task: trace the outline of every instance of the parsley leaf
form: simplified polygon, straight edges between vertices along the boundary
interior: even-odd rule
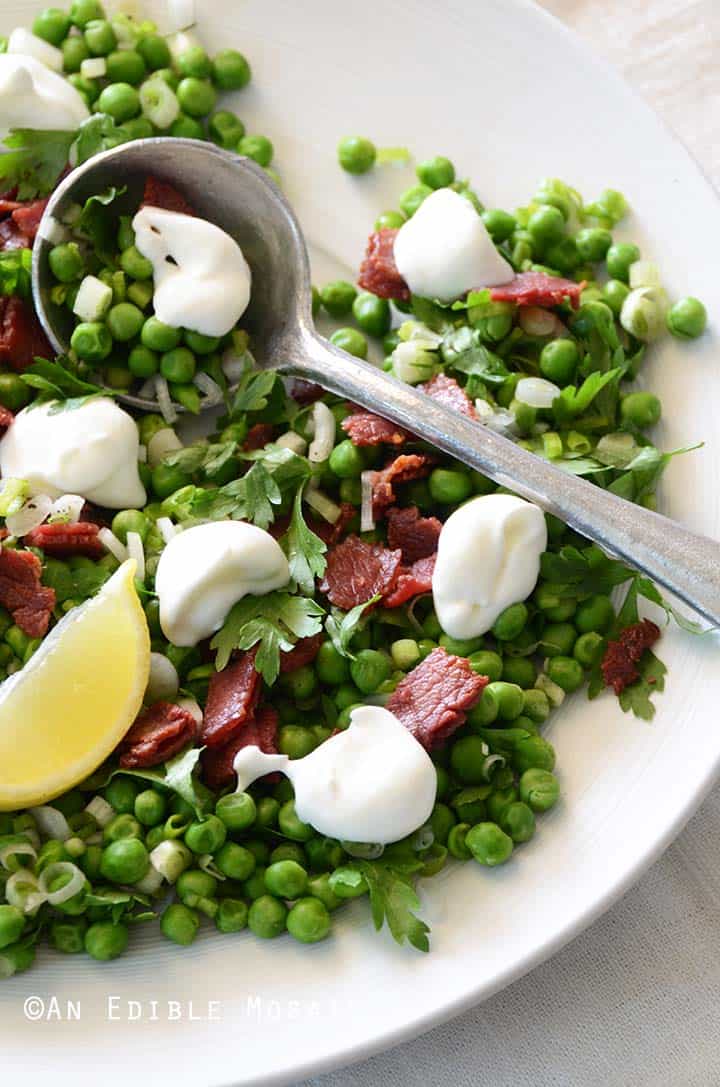
[[[345,613],[334,607],[325,622],[325,629],[338,653],[349,659],[354,660],[355,656],[349,649],[350,643],[355,633],[363,627],[365,619],[364,613],[367,608],[380,600],[379,594],[354,607],[349,612]]]
[[[560,424],[583,414],[602,390],[613,383],[617,384],[623,372],[621,368],[617,367],[604,372],[596,371],[590,374],[579,388],[567,385],[555,400],[552,408],[555,419]]]
[[[209,475],[219,472],[235,454],[238,447],[236,441],[232,441],[210,443],[203,441],[196,442],[189,446],[169,453],[164,457],[162,462],[165,466],[179,468],[184,474],[193,475],[198,472],[202,471]]]
[[[462,373],[479,378],[487,385],[499,387],[509,376],[510,372],[501,358],[486,347],[481,341],[477,333],[465,326],[446,335],[441,346],[442,356],[447,365]]]
[[[78,130],[75,149],[78,165],[100,152],[116,146],[119,141],[119,136],[113,118],[107,114],[96,113],[83,123]]]
[[[420,902],[409,873],[379,861],[354,860],[347,867],[361,873],[368,886],[372,920],[378,932],[386,922],[395,941],[400,944],[406,941],[418,950],[425,952],[429,951],[429,926],[416,915]]]
[[[454,326],[449,318],[447,309],[429,299],[414,295],[411,298],[411,311],[414,317],[429,329],[438,334],[445,334]]]
[[[313,594],[315,586],[315,578],[320,577],[324,574],[326,566],[325,554],[328,546],[308,526],[303,516],[302,505],[303,486],[296,493],[289,527],[284,542],[289,564],[291,578],[295,581],[302,592],[309,596]]]
[[[28,248],[22,248],[0,252],[0,296],[17,295],[24,298],[30,297],[32,250]]]
[[[240,380],[233,400],[232,411],[233,416],[239,415],[249,412],[260,411],[267,407],[269,397],[278,378],[277,374],[272,371],[253,372],[248,369]]]
[[[104,264],[114,263],[115,252],[116,224],[113,214],[107,210],[112,203],[127,191],[125,186],[118,188],[111,186],[104,193],[92,195],[86,200],[76,225],[77,232],[92,243],[95,253]]]
[[[96,785],[100,788],[119,774],[153,782],[162,786],[175,793],[193,808],[200,819],[212,800],[212,793],[194,776],[203,748],[191,747],[156,768],[130,770],[114,767],[104,780]]]
[[[619,703],[624,712],[632,711],[635,716],[647,721],[651,720],[657,710],[650,697],[655,693],[661,693],[664,689],[667,669],[664,663],[650,650],[646,650],[637,665],[640,678],[623,690],[619,696]]]
[[[580,599],[597,594],[609,594],[613,588],[626,582],[634,576],[633,571],[619,560],[610,559],[595,547],[591,547],[581,550],[570,546],[562,548],[559,552],[546,552],[541,557],[541,566],[542,576],[553,583],[553,589],[560,599]]]
[[[75,138],[75,132],[22,129],[13,129],[3,142],[8,151],[0,155],[0,184],[4,189],[18,188],[18,200],[22,201],[45,196],[51,192],[68,163],[70,147]]]
[[[273,521],[275,516],[274,507],[279,506],[285,496],[307,480],[310,474],[309,462],[286,448],[270,445],[244,457],[255,462],[245,475],[215,490],[198,490],[192,500],[192,515],[205,519],[222,519],[227,518],[248,520],[265,530]]]
[[[211,648],[217,650],[216,668],[221,671],[227,664],[234,649],[247,650],[258,644],[255,666],[269,685],[275,682],[279,673],[281,651],[290,651],[298,639],[309,637],[321,632],[324,610],[313,600],[276,590],[261,597],[246,596],[234,605],[220,630],[211,641]]]
[[[112,396],[112,393],[77,376],[70,368],[73,364],[64,356],[60,356],[54,361],[35,357],[33,364],[20,375],[22,381],[44,394],[32,407],[48,399],[56,399],[61,402],[53,409],[53,413],[72,409],[80,406],[93,396]]]

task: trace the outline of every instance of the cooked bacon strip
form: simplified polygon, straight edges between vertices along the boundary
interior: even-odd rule
[[[435,553],[419,559],[409,566],[401,567],[395,586],[389,594],[383,598],[383,605],[387,608],[394,608],[402,605],[418,595],[432,591],[432,577],[437,557]]]
[[[32,551],[20,551],[3,547],[0,551],[0,604],[10,611],[17,626],[31,638],[41,638],[46,634],[51,613],[56,603],[55,590],[41,585],[41,562]]]
[[[436,553],[442,524],[436,517],[421,517],[418,509],[415,505],[403,508],[393,507],[387,511],[387,530],[388,546],[392,549],[400,548],[403,555],[403,562],[409,565]]]
[[[469,397],[455,379],[443,373],[438,373],[427,383],[418,387],[428,396],[454,411],[474,419],[477,418],[477,413]]]
[[[80,521],[72,524],[43,524],[32,530],[24,537],[25,545],[41,548],[47,555],[62,557],[81,555],[94,559],[103,557],[105,549],[99,538],[99,527],[96,523]]]
[[[330,550],[327,556],[327,565],[324,577],[319,587],[332,603],[346,611],[378,595],[384,596],[390,592],[395,584],[401,564],[401,552],[389,550],[381,545],[367,543],[356,536],[351,536]]]
[[[398,446],[403,444],[409,437],[408,432],[396,424],[372,413],[360,410],[344,419],[341,425],[343,430],[347,433],[354,445],[361,447],[383,444]]]
[[[8,364],[15,371],[22,371],[32,364],[35,356],[47,358],[54,357],[54,353],[44,334],[32,307],[18,296],[0,297],[0,362]]]
[[[509,283],[489,288],[491,301],[506,301],[522,305],[535,305],[549,307],[558,305],[565,299],[569,300],[574,309],[578,307],[580,296],[585,284],[540,272],[529,271],[518,273]]]
[[[466,659],[453,655],[438,647],[434,650],[402,680],[387,702],[386,708],[395,715],[427,750],[433,750],[444,743],[465,721],[467,711],[476,703],[488,681],[487,677],[476,675]]]
[[[202,776],[204,781],[211,789],[218,791],[234,784],[237,778],[232,764],[238,752],[248,746],[258,746],[265,754],[277,754],[278,715],[271,706],[262,706],[257,709],[255,716],[247,721],[237,735],[221,746],[205,748],[201,756]],[[272,775],[266,775],[266,780],[270,779]]]
[[[660,637],[660,629],[654,622],[645,619],[624,629],[616,640],[609,641],[601,662],[601,668],[605,684],[612,687],[616,695],[620,695],[625,688],[640,678],[637,664],[645,651],[650,648]]]
[[[234,738],[253,715],[261,692],[261,678],[255,667],[256,647],[234,659],[221,671],[213,674],[210,681],[201,733],[201,742],[209,747],[221,746]]]
[[[299,640],[291,651],[280,651],[280,672],[285,674],[293,672],[312,663],[315,659],[324,640],[325,636],[321,633]]]
[[[382,298],[404,301],[410,300],[410,290],[397,268],[394,257],[394,244],[398,229],[384,228],[371,234],[368,240],[365,257],[360,268],[358,283],[364,289]]]
[[[250,428],[242,445],[243,450],[247,452],[254,451],[264,448],[267,444],[273,440],[274,432],[274,426],[269,423],[256,423]]]
[[[151,175],[146,178],[142,202],[142,206],[148,205],[166,210],[189,215],[196,215],[195,210],[180,192],[171,184],[157,177]]]
[[[175,704],[160,701],[143,710],[118,746],[119,764],[124,769],[146,768],[156,766],[171,758],[195,740],[197,729],[196,721],[188,711]]]
[[[30,242],[34,241],[41,220],[50,198],[43,198],[21,204],[12,210],[11,217],[14,223]]]
[[[0,406],[0,431],[5,432],[14,421],[14,415],[12,411],[4,406]]]
[[[400,454],[380,471],[376,473],[373,482],[373,513],[376,518],[381,517],[387,508],[395,505],[397,498],[395,491],[395,485],[419,479],[428,475],[434,463],[433,457],[423,454]]]

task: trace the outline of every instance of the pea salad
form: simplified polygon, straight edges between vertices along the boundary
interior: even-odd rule
[[[247,132],[239,114],[251,64],[233,47],[209,57],[193,29],[162,37],[151,21],[107,14],[98,0],[73,0],[69,9],[49,8],[0,43],[0,120],[7,132],[0,176],[0,704],[0,978],[27,970],[41,945],[107,962],[131,949],[137,924],[154,924],[174,944],[189,945],[203,928],[311,943],[327,939],[346,899],[367,898],[374,926],[422,952],[430,948],[415,884],[455,862],[495,868],[542,833],[542,816],[561,799],[562,770],[543,729],[569,694],[617,697],[619,709],[649,722],[667,670],[653,648],[662,632],[638,611],[646,599],[683,624],[653,584],[561,523],[391,423],[311,386],[256,369],[243,315],[252,291],[252,274],[234,240],[198,215],[178,187],[148,175],[142,194],[114,185],[48,223],[44,203],[67,170],[109,147],[150,136],[190,137],[251,157],[275,179],[272,138]],[[521,209],[490,209],[449,158],[440,155],[416,165],[417,182],[374,222],[359,276],[313,288],[313,317],[334,327],[330,340],[357,358],[376,357],[387,372],[593,484],[651,509],[666,464],[688,450],[659,450],[651,435],[663,412],[659,398],[636,384],[647,351],[664,334],[691,341],[706,330],[706,308],[695,297],[669,300],[658,268],[612,232],[630,212],[624,195],[610,188],[589,202],[562,180],[546,177]],[[31,308],[30,253],[37,234],[50,244],[51,301],[70,328],[68,355],[55,358]],[[335,167],[357,176],[412,156],[353,135],[339,140]],[[183,416],[213,408],[210,436],[187,444]],[[122,406],[125,392],[151,400],[156,410],[144,413]],[[29,89],[21,109],[11,91],[20,78]]]

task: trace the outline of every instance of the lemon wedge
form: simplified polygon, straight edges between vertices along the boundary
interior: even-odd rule
[[[134,586],[135,561],[127,560],[92,599],[70,611],[52,631],[26,665],[0,685],[0,812],[44,803],[78,784],[110,754],[138,714],[148,680],[150,661],[150,640],[145,615]]]

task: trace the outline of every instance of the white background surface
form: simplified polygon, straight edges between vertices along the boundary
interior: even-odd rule
[[[710,1087],[720,1080],[720,787],[716,789],[697,816],[637,886],[601,920],[552,959],[477,1008],[426,1035],[354,1067],[306,1082],[314,1087],[415,1087],[627,1087]],[[720,189],[720,3],[716,0],[544,0],[543,6],[578,31],[583,38],[608,57],[682,139],[713,183]]]

